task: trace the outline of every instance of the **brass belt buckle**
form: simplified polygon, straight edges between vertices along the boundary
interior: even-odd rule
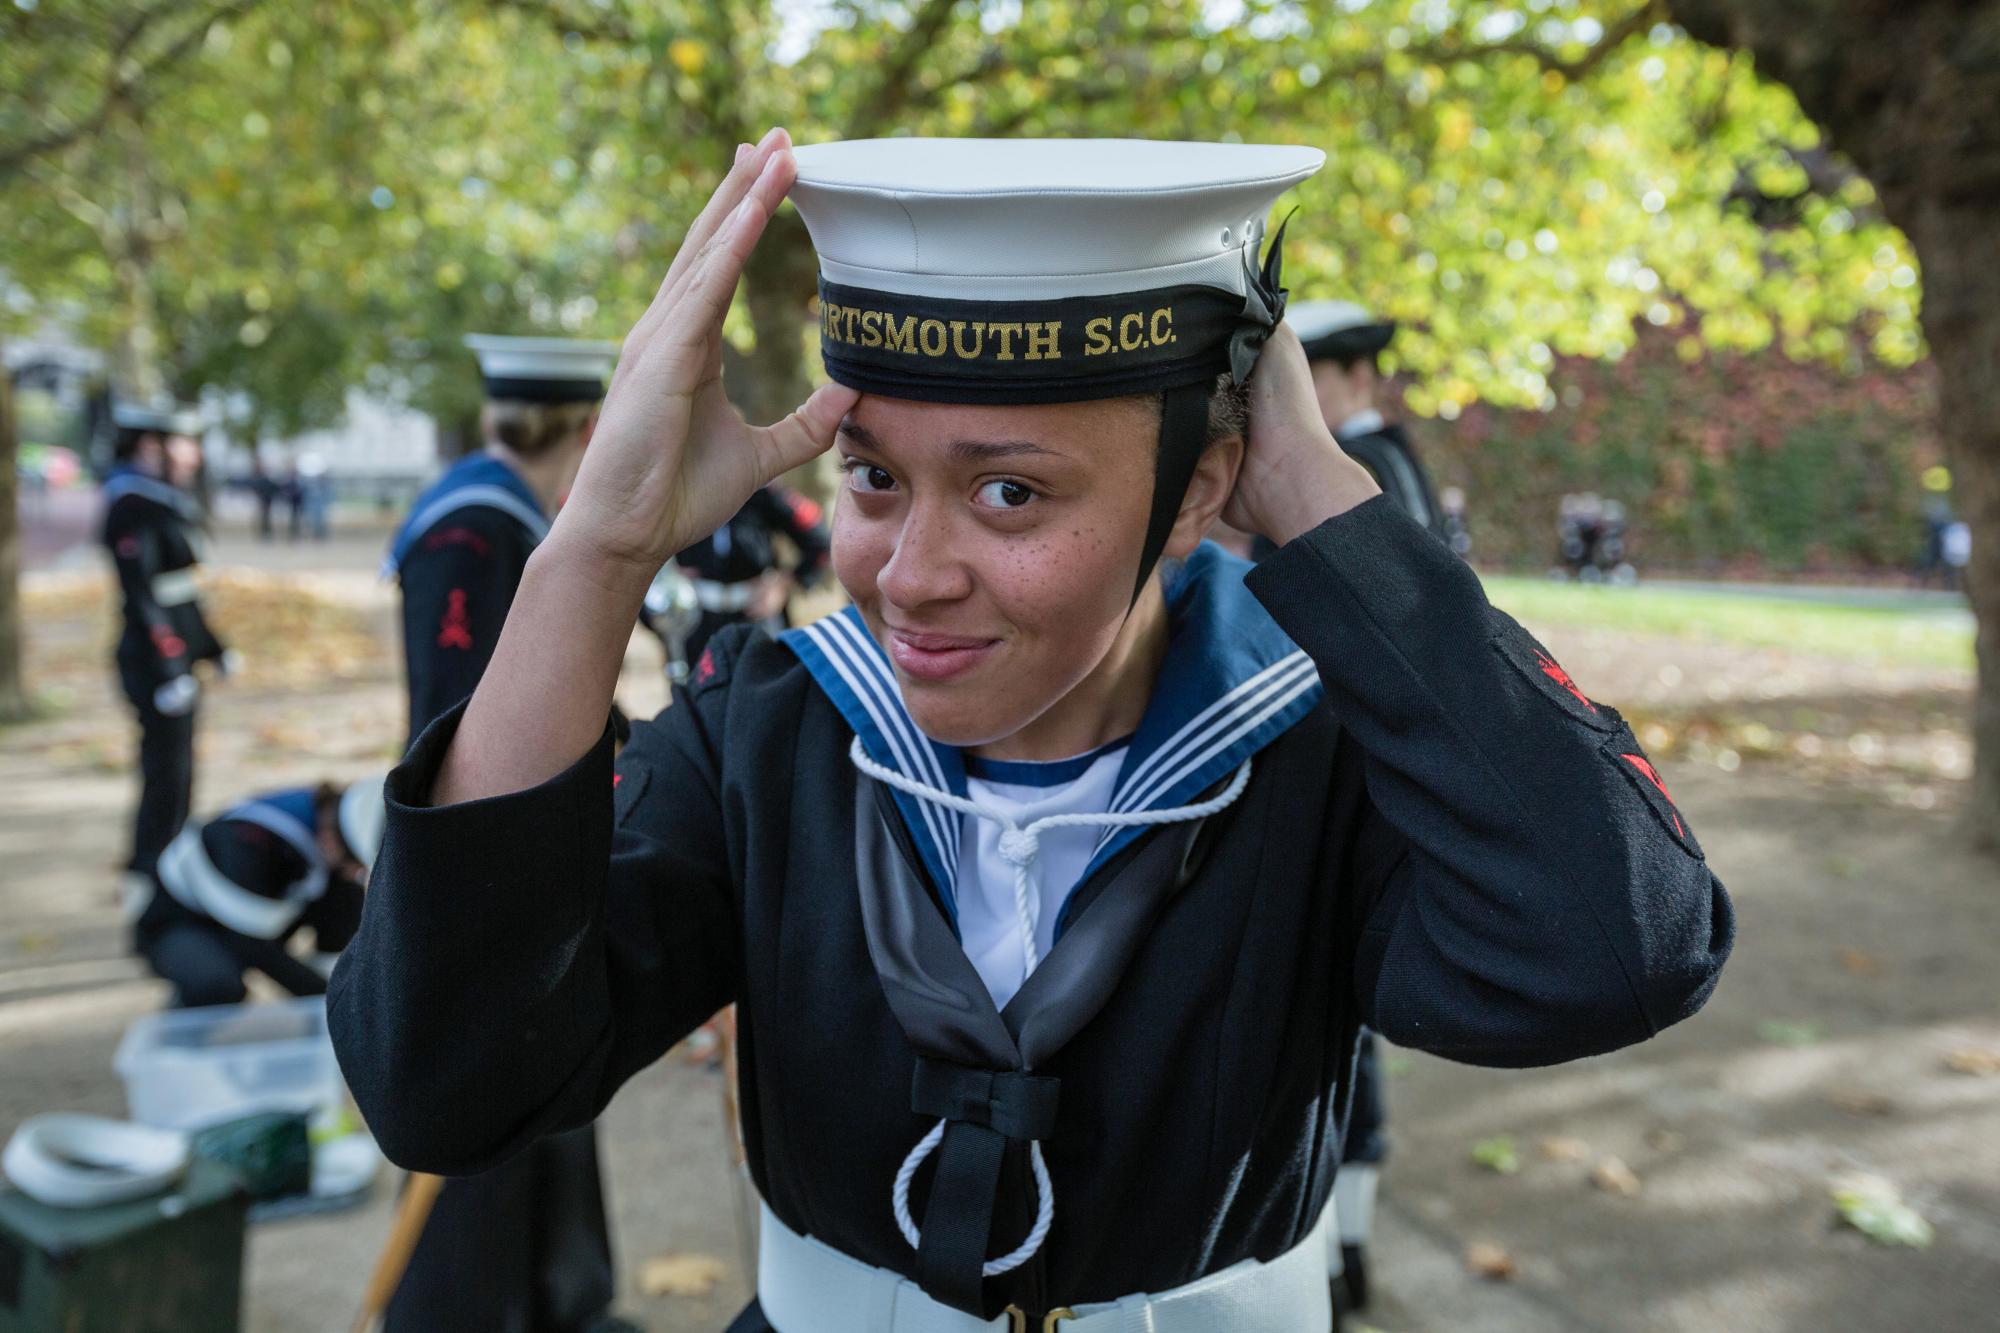
[[[1073,1321],[1078,1318],[1070,1308],[1062,1307],[1050,1311],[1044,1320],[1042,1333],[1057,1333],[1056,1327],[1057,1323],[1066,1320]]]
[[[1070,1308],[1062,1307],[1051,1311],[1046,1315],[1042,1323],[1042,1333],[1057,1333],[1056,1326],[1059,1322],[1067,1320],[1073,1321],[1078,1318]],[[1017,1306],[1010,1304],[1003,1312],[1008,1316],[1010,1333],[1029,1333],[1028,1315]]]

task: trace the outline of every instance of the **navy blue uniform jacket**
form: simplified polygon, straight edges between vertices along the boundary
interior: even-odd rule
[[[1358,1027],[1460,1062],[1516,1068],[1576,1059],[1639,1042],[1699,1009],[1732,942],[1732,909],[1683,816],[1616,711],[1590,700],[1444,546],[1379,497],[1293,541],[1247,577],[1250,590],[1319,670],[1324,697],[1260,754],[1243,797],[1200,829],[1181,888],[1160,908],[1104,1007],[1038,1071],[1061,1078],[1058,1120],[1043,1144],[1058,1203],[1048,1243],[1026,1267],[988,1283],[989,1299],[1033,1310],[1171,1288],[1250,1256],[1273,1258],[1308,1234],[1330,1194]],[[893,1222],[889,1187],[905,1154],[935,1121],[912,1110],[913,1053],[872,964],[857,899],[857,776],[846,757],[853,733],[792,651],[748,632],[727,632],[669,711],[637,729],[614,769],[609,737],[540,788],[457,807],[425,808],[459,713],[438,720],[390,780],[388,830],[358,936],[332,981],[334,1043],[359,1104],[389,1157],[410,1168],[450,1173],[483,1170],[551,1131],[588,1123],[621,1085],[723,1005],[739,1003],[741,1103],[754,1182],[781,1220],[870,1263],[914,1274],[916,1256]],[[1016,1177],[990,1253],[1021,1236],[1033,1193]],[[1087,916],[1090,892],[1172,828],[1148,834],[1077,890]],[[911,1202],[923,1216],[926,1169]]]

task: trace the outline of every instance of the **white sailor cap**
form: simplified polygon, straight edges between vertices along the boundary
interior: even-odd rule
[[[112,404],[112,423],[118,430],[174,435],[197,436],[204,430],[204,421],[198,409],[171,403],[145,403],[119,399]]]
[[[1283,306],[1275,243],[1260,266],[1266,213],[1280,195],[1323,165],[1324,153],[1306,147],[1130,140],[971,140],[898,138],[827,143],[797,148],[797,181],[791,192],[819,255],[821,352],[832,379],[867,392],[929,401],[979,403],[1081,400],[1155,391],[1211,380],[1224,370],[1244,379]]]
[[[542,337],[520,337],[474,334],[465,336],[464,343],[477,357],[488,399],[553,403],[593,401],[604,397],[607,381],[619,355],[618,343]]]
[[[385,775],[378,774],[352,782],[343,791],[337,805],[337,824],[342,840],[353,855],[364,866],[371,866],[379,852],[385,832],[386,810],[384,797]]]
[[[1389,344],[1396,330],[1394,321],[1379,320],[1365,308],[1353,302],[1336,300],[1317,300],[1294,303],[1287,307],[1286,320],[1300,339],[1310,360],[1329,359],[1352,361],[1373,357]]]

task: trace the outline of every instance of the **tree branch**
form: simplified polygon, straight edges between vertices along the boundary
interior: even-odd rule
[[[145,87],[149,80],[185,58],[203,40],[213,23],[240,16],[259,5],[263,0],[229,0],[203,13],[179,36],[128,73],[120,69],[126,54],[156,17],[176,6],[163,5],[134,17],[118,35],[110,51],[111,75],[103,98],[89,115],[20,143],[0,148],[0,182],[21,172],[29,163],[100,132],[114,111],[121,106],[142,107],[150,96]]]
[[[883,64],[883,73],[873,92],[854,117],[855,137],[871,137],[882,132],[911,99],[910,79],[917,65],[951,19],[957,0],[923,0],[923,4]]]

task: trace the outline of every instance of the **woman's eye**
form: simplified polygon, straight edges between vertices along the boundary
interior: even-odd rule
[[[1024,483],[1017,481],[1002,480],[984,484],[976,494],[977,502],[987,507],[1002,509],[1016,509],[1027,505],[1036,495],[1033,489]]]
[[[848,474],[850,487],[857,492],[868,493],[888,490],[894,487],[894,477],[883,468],[857,460],[849,459],[843,467]]]

